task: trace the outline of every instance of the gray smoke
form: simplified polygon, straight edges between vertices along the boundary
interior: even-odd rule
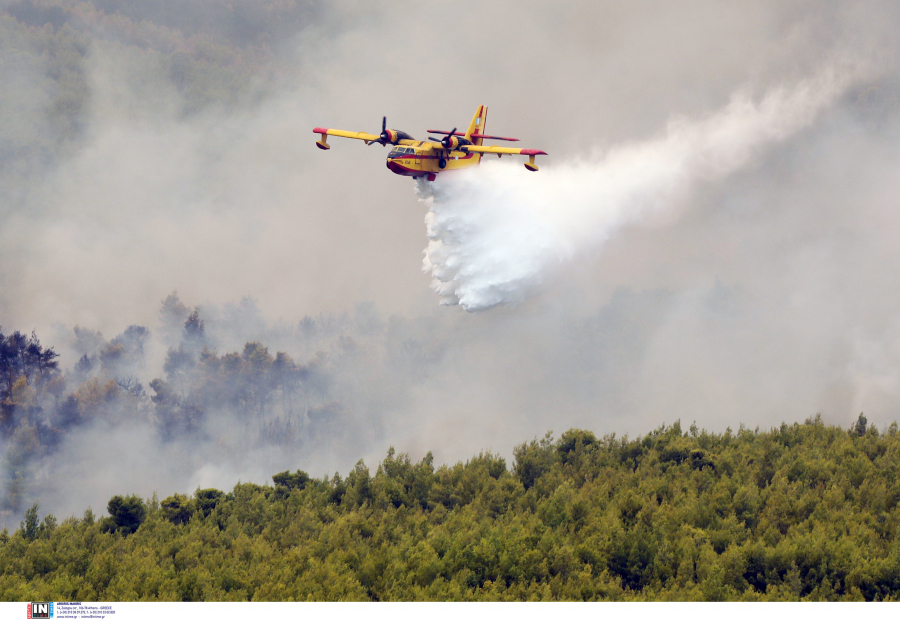
[[[275,471],[347,472],[361,456],[372,467],[391,445],[418,458],[433,449],[437,462],[452,462],[491,448],[508,457],[515,443],[577,425],[600,433],[641,433],[678,419],[714,429],[773,425],[821,413],[827,421],[849,426],[861,410],[879,427],[892,422],[900,405],[900,280],[899,261],[900,75],[896,62],[900,10],[894,2],[490,3],[411,4],[388,8],[343,1],[311,12],[264,51],[247,51],[211,74],[195,73],[230,52],[188,63],[192,41],[160,29],[148,33],[176,51],[157,54],[105,35],[104,25],[47,54],[28,47],[6,15],[0,42],[2,89],[0,127],[0,326],[36,333],[63,353],[63,365],[72,376],[80,353],[72,340],[76,324],[111,339],[135,323],[151,329],[144,367],[131,371],[150,395],[149,380],[163,377],[168,339],[159,318],[160,303],[173,289],[206,320],[210,343],[222,356],[255,339],[305,365],[326,353],[333,382],[325,402],[341,402],[340,421],[281,444],[248,437],[234,412],[213,412],[201,432],[173,440],[159,437],[153,408],[108,411],[110,418],[71,432],[57,450],[32,463],[31,498],[59,516],[102,507],[114,493],[191,492],[197,485],[230,488],[237,479],[263,483]],[[407,180],[384,169],[384,149],[336,139],[327,154],[313,147],[315,125],[374,132],[386,113],[389,125],[422,138],[426,128],[448,129],[466,122],[479,103],[490,106],[489,131],[549,152],[535,175],[503,158],[459,177],[440,177],[424,213]],[[257,24],[215,24],[228,43],[262,40]],[[335,328],[311,339],[302,337],[306,315]],[[435,24],[452,24],[452,43],[434,42]],[[437,306],[430,280],[444,299],[484,313]],[[204,23],[200,9],[182,26],[186,38]],[[407,49],[397,42],[421,38],[427,43]],[[842,61],[848,49],[867,64]],[[68,58],[62,76],[49,63]]]

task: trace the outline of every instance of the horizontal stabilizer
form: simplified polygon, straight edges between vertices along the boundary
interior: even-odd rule
[[[484,139],[489,139],[509,141],[520,141],[516,138],[495,136],[481,134],[477,133],[473,133],[470,138],[477,139],[479,138]],[[426,130],[430,133],[446,135],[451,135],[448,131],[436,130]],[[465,133],[461,132],[456,132],[452,134],[452,135],[461,136],[465,136]]]
[[[477,138],[488,139],[510,141],[519,141],[519,138],[504,137],[487,135],[479,134],[472,134],[472,138]]]

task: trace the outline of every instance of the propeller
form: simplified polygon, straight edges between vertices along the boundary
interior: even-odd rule
[[[404,140],[410,140],[414,139],[410,135],[403,131],[395,129],[387,129],[386,116],[382,118],[382,129],[380,134],[377,139],[372,141],[382,144],[384,147],[388,144],[398,144]]]
[[[379,141],[384,147],[388,142],[392,142],[392,138],[388,132],[386,126],[386,116],[383,116],[382,127],[382,131],[379,137]]]
[[[452,150],[452,146],[454,139],[454,135],[457,129],[458,128],[454,127],[449,134],[440,140],[441,144],[448,150]]]

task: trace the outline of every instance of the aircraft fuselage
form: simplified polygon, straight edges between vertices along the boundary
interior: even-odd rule
[[[419,177],[425,176],[434,181],[435,175],[441,172],[465,168],[480,163],[481,153],[467,153],[460,151],[448,151],[440,147],[440,144],[426,141],[406,140],[401,140],[399,144],[395,145],[387,156],[387,167],[396,174],[404,176]]]

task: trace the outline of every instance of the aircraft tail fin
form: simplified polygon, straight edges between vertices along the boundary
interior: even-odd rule
[[[475,145],[482,145],[483,141],[483,138],[472,138],[472,134],[484,134],[486,130],[487,107],[481,104],[476,111],[465,135],[465,138],[469,140]]]

